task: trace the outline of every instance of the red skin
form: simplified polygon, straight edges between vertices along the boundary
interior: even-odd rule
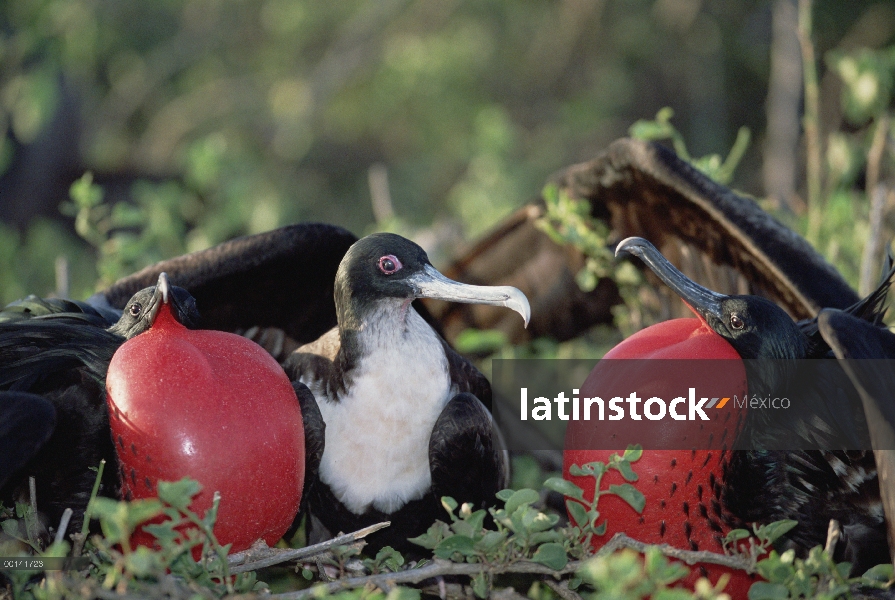
[[[123,497],[129,499],[156,497],[158,481],[176,481],[187,476],[200,482],[202,490],[189,507],[201,516],[211,507],[215,490],[222,494],[214,533],[222,545],[232,544],[231,553],[246,549],[261,537],[271,547],[281,538],[297,514],[304,480],[304,436],[301,412],[294,390],[279,364],[257,344],[234,334],[208,330],[189,330],[174,319],[167,305],[162,307],[152,328],[122,345],[111,361],[107,377],[111,429],[119,460]],[[150,546],[155,538],[139,530],[131,542]]]
[[[600,547],[617,532],[623,532],[635,539],[652,544],[666,543],[685,550],[705,550],[724,553],[720,541],[732,527],[723,518],[729,516],[718,500],[722,465],[722,452],[718,450],[646,450],[633,467],[639,478],[634,484],[646,497],[645,509],[639,516],[625,501],[614,495],[603,495],[599,501],[600,522],[608,521],[607,534],[593,540],[594,549]],[[714,332],[700,319],[678,319],[660,323],[638,332],[611,350],[603,359],[721,359],[697,377],[700,381],[713,379],[699,388],[700,396],[708,394],[719,396],[745,395],[745,374],[741,361],[732,346]],[[707,576],[714,584],[724,572],[732,576],[725,590],[734,600],[745,599],[753,579],[744,573],[713,565],[695,565],[681,584],[691,588],[699,576]],[[620,453],[624,448],[613,450],[567,449],[564,454],[564,477],[583,489],[585,498],[593,499],[595,481],[592,477],[574,477],[569,474],[570,465],[598,461],[607,462],[612,453]],[[567,448],[589,448],[586,443],[569,441],[584,436],[604,436],[619,431],[618,425],[604,421],[572,421],[567,434]],[[605,389],[617,371],[605,368],[596,367],[580,390],[580,397],[592,397]],[[647,437],[646,444],[660,436],[669,437],[668,426],[681,426],[672,421],[664,420],[651,423],[638,423],[639,435]],[[613,469],[602,478],[601,489],[624,482],[622,475]],[[731,425],[711,415],[715,436]],[[699,428],[698,435],[704,435],[712,431]],[[678,373],[663,373],[673,380]],[[631,371],[620,376],[630,380]],[[695,434],[691,426],[686,435]],[[681,423],[686,429],[688,421]]]

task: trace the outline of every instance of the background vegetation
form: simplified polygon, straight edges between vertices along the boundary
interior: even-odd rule
[[[84,296],[145,264],[302,219],[333,222],[360,233],[387,228],[416,238],[439,263],[538,193],[550,172],[593,156],[627,131],[667,141],[722,181],[758,197],[766,208],[810,239],[862,292],[872,285],[879,257],[895,231],[891,108],[895,79],[895,2],[809,0],[555,0],[551,2],[394,0],[326,2],[287,0],[9,0],[0,3],[0,297],[4,303],[30,293]],[[493,587],[492,577],[519,561],[563,571],[566,586],[539,593],[540,579],[528,591],[533,598],[570,597],[570,585],[613,597],[693,598],[693,594],[661,595],[683,574],[652,549],[643,561],[624,553],[569,567],[567,560],[582,553],[557,516],[536,511],[537,491],[505,492],[494,532],[483,529],[484,516],[447,503],[446,521],[419,539],[441,560],[500,567],[488,574],[470,571],[472,591],[484,598]],[[100,541],[88,548],[93,567],[88,581],[53,577],[31,590],[36,597],[63,596],[87,584],[96,593],[146,578],[150,587],[170,585],[168,569],[191,589],[214,595],[254,588],[254,576],[232,580],[225,562],[198,565],[180,550],[119,552]],[[854,584],[818,549],[805,561],[784,553],[750,565],[767,577],[753,600],[815,594],[837,597]],[[109,544],[125,538],[145,507],[108,502],[93,507]],[[182,481],[162,506],[179,523],[192,488]],[[398,568],[404,558],[385,553],[362,566],[373,575]],[[544,476],[533,466],[517,470],[516,487],[540,487]],[[731,147],[746,151],[735,175],[721,159]],[[329,565],[342,569],[353,555],[331,551]],[[864,585],[892,578],[889,570],[864,576]],[[743,125],[752,132],[752,145],[734,144]],[[596,501],[580,520],[595,529]],[[553,490],[577,497],[562,480],[553,480]],[[703,586],[695,596],[713,598],[717,591]],[[24,591],[31,573],[12,582]]]
[[[725,2],[718,0],[561,0],[549,2],[385,0],[332,2],[199,0],[34,0],[0,5],[0,302],[31,294],[67,293],[77,298],[147,263],[302,219],[339,223],[358,234],[388,228],[416,237],[440,262],[539,191],[549,173],[593,156],[636,121],[669,106],[693,156],[728,150],[742,125],[753,131],[753,140],[731,185],[770,201],[768,205],[807,232],[808,198],[799,146],[801,103],[800,49],[794,33],[796,0]],[[810,234],[857,284],[861,244],[851,243],[855,222],[868,222],[866,154],[879,116],[888,111],[893,55],[883,51],[895,33],[895,3],[823,0],[816,2],[813,34],[820,86],[820,145],[834,152],[838,171],[820,190],[834,201]],[[841,98],[842,88],[860,90],[866,70],[878,73],[871,101]],[[69,202],[69,187],[89,171],[103,194],[82,193]]]

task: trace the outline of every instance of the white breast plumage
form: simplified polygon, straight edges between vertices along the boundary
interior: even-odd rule
[[[446,357],[439,337],[413,309],[401,314],[407,318],[402,326],[396,326],[394,310],[378,312],[364,324],[361,341],[364,358],[353,375],[351,387],[334,402],[312,386],[326,427],[325,449],[321,461],[319,476],[348,509],[359,515],[371,506],[386,513],[395,511],[411,500],[421,497],[431,485],[428,451],[429,438],[436,420],[452,395]]]

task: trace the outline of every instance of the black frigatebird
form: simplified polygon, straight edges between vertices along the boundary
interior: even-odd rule
[[[824,309],[818,316],[818,324],[820,332],[842,364],[860,394],[867,418],[879,480],[880,493],[888,527],[888,540],[895,540],[895,403],[892,399],[895,381],[895,335],[887,329],[875,326],[840,310]]]
[[[150,328],[162,303],[168,303],[177,319],[188,327],[196,327],[199,318],[195,301],[185,289],[170,285],[166,275],[162,273],[156,285],[139,291],[129,300],[121,313],[67,300],[30,298],[12,304],[0,313],[0,466],[0,500],[6,505],[28,498],[28,476],[35,477],[38,508],[49,523],[56,525],[66,507],[74,510],[71,527],[79,527],[95,478],[95,468],[103,458],[110,464],[104,475],[102,494],[115,496],[118,488],[115,454],[110,434],[104,381],[109,362],[120,344]]]
[[[382,521],[392,521],[392,526],[366,538],[373,548],[389,545],[405,551],[413,549],[406,538],[420,534],[444,513],[439,500],[444,495],[480,508],[495,502],[494,494],[506,486],[507,470],[504,452],[490,414],[491,388],[486,378],[455,352],[410,305],[415,298],[433,298],[457,302],[498,305],[514,309],[527,322],[531,313],[526,297],[515,288],[472,286],[450,280],[436,271],[419,245],[394,234],[372,234],[355,243],[344,256],[336,275],[334,297],[339,325],[315,341],[300,348],[284,363],[288,375],[310,387],[320,411],[316,425],[306,416],[306,436],[317,439],[322,450],[318,472],[307,491],[310,513],[329,533],[348,532]]]
[[[750,411],[744,433],[752,450],[732,452],[721,473],[712,474],[713,483],[718,476],[721,486],[707,486],[732,514],[744,522],[768,522],[793,518],[801,524],[790,533],[789,541],[804,549],[825,542],[830,518],[841,522],[844,536],[837,548],[836,559],[850,559],[854,573],[889,560],[885,525],[874,458],[870,450],[844,450],[842,440],[852,440],[866,424],[861,406],[842,400],[852,388],[846,377],[837,377],[835,369],[815,370],[810,405],[783,417],[784,421],[771,422],[762,411]],[[641,238],[628,238],[617,245],[616,254],[629,253],[640,257],[658,277],[696,311],[714,332],[726,339],[743,359],[774,359],[757,362],[762,368],[746,370],[750,390],[760,397],[766,392],[785,395],[794,360],[816,358],[833,358],[833,353],[814,318],[796,322],[780,307],[766,299],[749,295],[730,296],[710,291],[682,275],[652,244]],[[892,266],[875,292],[841,312],[875,329],[881,326],[886,295],[895,271]],[[775,435],[802,439],[806,447],[820,447],[824,450],[781,451],[772,449]],[[794,439],[792,448],[800,447],[799,441]]]
[[[566,167],[550,178],[561,194],[589,205],[591,217],[606,226],[615,241],[632,236],[646,237],[664,251],[676,254],[681,270],[696,280],[709,281],[720,291],[738,294],[745,284],[773,300],[797,318],[811,318],[824,307],[846,308],[860,299],[844,279],[812,246],[766,212],[752,199],[714,181],[660,143],[620,138],[591,160]],[[527,329],[502,321],[511,316],[492,309],[470,310],[460,305],[430,306],[449,340],[466,328],[488,329],[500,325],[514,343],[543,335],[563,341],[580,335],[598,323],[613,324],[613,306],[623,303],[616,283],[607,273],[592,291],[583,291],[575,279],[586,258],[573,244],[558,245],[542,228],[544,218],[549,216],[543,199],[520,208],[442,270],[447,277],[485,285],[514,285],[526,294],[532,306],[532,320]],[[686,309],[657,296],[658,317],[684,316]],[[651,301],[641,308],[648,314],[654,310]],[[640,293],[651,292],[644,285]]]

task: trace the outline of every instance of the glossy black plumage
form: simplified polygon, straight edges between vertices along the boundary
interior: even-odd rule
[[[318,340],[298,349],[284,365],[291,378],[307,384],[316,397],[320,417],[315,426],[306,415],[306,437],[317,440],[325,438],[319,471],[306,488],[311,516],[331,534],[355,530],[388,519],[393,525],[366,538],[373,548],[389,545],[410,552],[415,548],[406,539],[421,534],[436,519],[444,516],[439,500],[444,494],[479,508],[494,503],[494,494],[505,486],[507,474],[501,444],[490,417],[491,390],[488,381],[467,361],[454,352],[409,305],[417,297],[431,297],[463,302],[500,304],[517,310],[527,320],[527,303],[517,289],[464,287],[443,277],[432,268],[423,250],[408,240],[391,234],[375,234],[359,241],[347,252],[336,277],[334,294],[339,326]],[[392,482],[387,471],[393,461],[384,458],[393,448],[414,448],[415,454],[394,457],[404,466]],[[383,492],[367,489],[381,485]]]
[[[227,241],[208,249],[162,261],[121,279],[89,300],[94,304],[122,309],[129,298],[138,291],[154,284],[161,272],[166,272],[174,283],[188,290],[202,309],[202,328],[230,332],[257,327],[274,327],[283,331],[290,340],[291,348],[316,339],[337,324],[333,297],[333,282],[339,264],[348,249],[358,238],[341,227],[319,223],[301,223]]]
[[[768,297],[796,318],[813,318],[822,307],[845,308],[860,299],[841,276],[810,244],[763,210],[753,199],[719,184],[661,144],[631,139],[618,139],[592,160],[566,167],[549,178],[561,193],[590,204],[590,215],[608,229],[607,245],[633,235],[649,239],[689,277],[729,294],[748,293]],[[484,285],[513,285],[527,295],[532,305],[532,323],[526,331],[497,310],[473,310],[453,304],[426,303],[441,323],[448,341],[467,328],[500,328],[515,342],[542,335],[561,340],[577,337],[594,325],[614,323],[612,307],[623,303],[615,281],[609,276],[602,277],[593,291],[582,291],[575,278],[586,258],[572,245],[558,245],[538,226],[545,213],[544,200],[538,200],[517,210],[445,268],[444,274],[459,281]],[[647,323],[687,314],[685,309],[661,288],[643,285],[640,292],[651,296],[643,308]]]
[[[849,379],[835,363],[824,369],[813,368],[810,378],[797,378],[796,370],[809,362],[800,359],[832,359],[829,337],[823,335],[817,318],[795,322],[780,308],[764,298],[746,295],[728,296],[707,290],[679,273],[648,241],[632,237],[620,243],[616,253],[627,252],[638,256],[746,360],[749,393],[757,396],[798,397],[808,401],[780,414],[750,409],[745,428],[736,445],[752,450],[733,452],[724,468],[724,505],[742,521],[767,523],[783,519],[798,519],[799,525],[787,536],[790,543],[805,549],[825,542],[830,518],[842,524],[843,535],[835,557],[852,562],[855,574],[889,559],[885,527],[874,455],[859,441],[867,431],[867,420]],[[839,313],[867,328],[880,331],[885,300],[895,270],[891,264],[877,290]],[[781,448],[817,448],[782,452]],[[850,337],[862,335],[858,329]]]
[[[867,418],[879,480],[880,494],[887,519],[888,539],[895,540],[895,520],[890,517],[895,514],[895,403],[892,398],[895,387],[895,342],[895,336],[888,330],[857,318],[845,312],[826,308],[818,317],[819,331],[830,346],[860,394]],[[892,558],[891,547],[889,553]]]
[[[0,448],[4,466],[0,468],[0,501],[7,505],[28,498],[27,477],[35,477],[38,510],[51,527],[57,524],[65,508],[75,510],[70,527],[79,528],[95,478],[95,468],[103,458],[107,461],[101,491],[102,495],[116,496],[118,487],[114,448],[110,438],[104,381],[109,362],[120,344],[150,328],[164,295],[176,318],[188,326],[195,327],[199,318],[194,299],[183,288],[171,287],[160,278],[160,284],[137,292],[127,303],[124,312],[119,316],[107,309],[96,310],[88,304],[62,300],[29,298],[0,311],[0,391]],[[17,443],[16,439],[24,435],[29,443]]]

